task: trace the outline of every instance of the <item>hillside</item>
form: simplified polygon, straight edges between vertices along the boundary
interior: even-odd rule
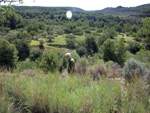
[[[129,16],[144,17],[149,17],[150,15],[150,4],[144,4],[146,5],[142,5],[135,7],[125,7],[119,6],[115,8],[109,7],[110,8],[106,8],[102,10],[88,11],[78,8],[74,7],[47,7],[33,6],[35,7],[27,6],[12,6],[14,7],[16,12],[22,12],[20,11],[25,12],[23,11],[30,12],[51,12],[57,14],[55,13],[60,14],[65,14],[67,10],[71,10],[73,12],[78,14],[81,13],[94,13],[107,15],[120,16]]]
[[[126,7],[119,6],[115,8],[111,8],[110,6],[110,8],[106,8],[100,11],[102,13],[105,15],[109,15],[118,16],[116,15],[120,16],[124,16],[135,15],[141,15],[142,14],[146,16],[145,11],[149,11],[150,13],[150,4],[144,4],[146,5],[142,5],[135,7],[128,7],[130,8]]]
[[[53,12],[59,12],[63,13],[64,11],[64,13],[69,10],[70,10],[75,13],[83,12],[85,11],[79,8],[73,7],[47,7],[33,6],[12,6],[16,9],[14,10],[18,12],[19,11],[28,11],[32,12],[30,11],[35,12],[39,11],[44,12],[50,12],[48,11]]]

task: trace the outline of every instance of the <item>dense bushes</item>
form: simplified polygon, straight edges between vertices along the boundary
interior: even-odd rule
[[[0,67],[12,68],[13,67],[17,64],[18,57],[17,56],[18,52],[15,46],[16,45],[10,44],[7,40],[3,39],[0,39]]]

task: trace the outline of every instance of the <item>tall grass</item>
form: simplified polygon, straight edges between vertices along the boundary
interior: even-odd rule
[[[15,110],[19,112],[23,112],[46,113],[75,113],[91,113],[89,112],[97,113],[120,112],[134,112],[145,113],[150,111],[150,103],[148,102],[150,95],[149,97],[148,91],[145,90],[144,85],[141,80],[137,80],[133,83],[126,86],[125,90],[122,90],[124,86],[120,85],[120,81],[110,80],[107,78],[103,78],[98,81],[94,81],[90,76],[73,76],[62,78],[59,77],[59,73],[55,73],[53,74],[40,74],[32,77],[30,76],[18,74],[8,74],[4,76],[0,76],[0,97],[2,95],[6,97],[4,101],[1,97],[0,100],[0,110],[6,109],[13,105],[12,110]],[[5,107],[2,103],[5,102],[6,106]],[[8,111],[3,111],[6,113]]]

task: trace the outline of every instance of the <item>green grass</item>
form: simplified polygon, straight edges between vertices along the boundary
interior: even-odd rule
[[[81,113],[79,112],[88,113],[108,113],[117,111],[126,113],[131,112],[141,113],[145,113],[150,110],[150,103],[148,103],[149,95],[145,90],[142,83],[138,80],[132,84],[127,84],[126,89],[123,90],[121,85],[119,81],[112,81],[107,78],[103,78],[99,81],[94,81],[88,76],[74,76],[62,78],[59,77],[59,73],[54,73],[52,74],[36,74],[33,78],[27,75],[15,74],[5,74],[5,76],[0,76],[0,90],[9,100],[8,102],[11,103],[16,102],[16,107],[21,111],[23,111],[45,113],[49,112],[50,113],[58,112],[59,113]],[[0,104],[0,108],[3,106]],[[4,102],[1,99],[0,101]]]
[[[65,49],[66,41],[66,34],[64,35],[59,35],[56,37],[55,38],[54,40],[53,38],[53,42],[47,42],[47,39],[43,38],[40,38],[37,40],[33,40],[31,41],[30,45],[33,46],[39,46],[40,44],[40,42],[38,40],[42,40],[45,41],[45,45],[44,43],[45,47],[45,51],[51,50],[53,52],[61,52],[59,51],[63,52],[61,51],[66,52],[71,51],[71,52],[75,50],[70,50],[66,48]],[[86,38],[83,36],[75,36],[77,37],[76,40],[83,40]]]
[[[56,37],[54,37],[56,38],[52,40],[55,41],[51,43],[47,42],[46,43],[46,44],[59,45],[66,45],[66,34],[64,35],[59,35]],[[86,38],[83,36],[75,36],[77,37],[76,40],[84,40]]]
[[[126,42],[127,41],[133,41],[134,39],[134,37],[126,36],[126,34],[121,33],[119,36],[118,34],[116,38],[119,40],[122,38],[124,38]]]
[[[37,39],[37,42],[36,40],[32,40],[30,43],[30,46],[36,46],[40,45],[40,43]]]

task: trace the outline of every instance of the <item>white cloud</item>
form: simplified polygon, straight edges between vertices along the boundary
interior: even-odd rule
[[[35,6],[70,6],[77,7],[87,10],[95,10],[102,9],[108,7],[116,7],[122,5],[120,6],[131,7],[136,6],[144,4],[150,3],[150,1],[148,0],[137,0],[133,2],[130,0],[35,0],[35,3],[34,1],[33,3],[34,0],[24,0],[24,5]]]

